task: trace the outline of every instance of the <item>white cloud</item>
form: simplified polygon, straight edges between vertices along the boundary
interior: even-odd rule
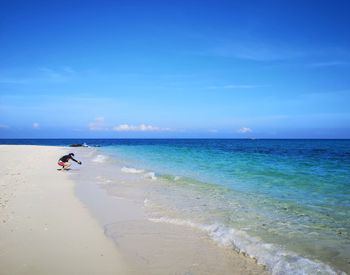
[[[248,89],[260,87],[261,86],[255,85],[246,85],[242,84],[244,85],[227,85],[222,88],[229,89]]]
[[[241,133],[247,133],[252,132],[252,129],[247,127],[240,127],[242,128],[238,129],[238,132]]]
[[[44,67],[39,69],[42,73],[45,80],[55,82],[64,82],[69,80],[72,74],[72,69],[68,67],[64,67],[64,68],[59,70],[57,69],[53,69]],[[69,68],[68,70],[66,69]]]
[[[105,122],[104,117],[100,116],[101,117],[97,117],[93,120],[95,121],[90,122],[88,125],[89,130],[94,131],[103,131],[108,129],[105,126]]]
[[[17,78],[4,76],[0,76],[0,83],[3,84],[26,84],[31,82],[33,80],[30,78]]]
[[[313,63],[308,66],[316,68],[327,67],[344,66],[349,66],[350,64],[350,62],[340,61],[330,61],[326,62],[319,62]]]
[[[261,87],[265,87],[261,85],[242,84],[230,84],[232,85],[215,86],[211,86],[207,88],[210,89],[252,89]]]
[[[5,84],[29,84],[59,82],[66,82],[70,80],[77,72],[70,67],[66,66],[61,68],[55,69],[44,67],[33,69],[25,74],[23,76],[23,72],[19,75],[13,76],[15,75],[0,75],[0,83]]]
[[[216,129],[211,129],[210,128],[209,133],[217,133],[220,132]]]
[[[278,41],[273,42],[254,40],[243,38],[241,39],[220,39],[216,41],[216,46],[209,50],[209,54],[215,55],[216,56],[234,58],[246,60],[258,61],[262,62],[271,61],[278,61],[297,58],[304,56],[305,52],[301,51],[296,47],[277,42]]]
[[[171,129],[167,128],[161,128],[157,126],[148,125],[144,124],[137,125],[121,124],[114,127],[113,128],[114,131],[125,132],[131,131],[138,132],[143,132],[147,131],[151,132],[168,131]]]
[[[136,125],[124,124],[120,124],[110,128],[105,125],[105,121],[104,117],[100,116],[101,117],[97,117],[90,123],[88,125],[89,130],[94,131],[111,131],[109,130],[120,132],[153,132],[170,131],[170,128],[163,128],[156,126],[144,124]]]
[[[75,70],[68,66],[64,66],[62,69],[65,73],[70,74],[74,74],[77,72]]]
[[[39,123],[35,122],[32,124],[32,128],[35,129],[39,129],[40,127]]]

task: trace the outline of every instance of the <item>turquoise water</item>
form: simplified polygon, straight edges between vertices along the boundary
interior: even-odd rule
[[[200,227],[208,232],[215,240],[255,257],[262,263],[266,264],[277,274],[282,274],[287,270],[295,270],[289,274],[330,274],[329,266],[337,270],[349,272],[350,264],[350,140],[134,140],[113,143],[101,149],[105,152],[124,161],[127,172],[144,171],[154,171],[157,179],[149,191],[148,205],[156,213],[154,221],[163,222],[170,222]]]

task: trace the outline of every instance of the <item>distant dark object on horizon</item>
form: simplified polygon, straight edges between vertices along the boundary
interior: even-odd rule
[[[74,144],[70,144],[69,147],[89,147],[89,144],[88,146],[85,142],[82,144],[78,143]]]
[[[69,147],[85,147],[85,145],[83,144],[73,144],[69,145]]]

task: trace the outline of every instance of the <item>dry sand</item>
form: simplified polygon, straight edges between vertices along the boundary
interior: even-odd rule
[[[90,215],[88,211],[74,195],[74,184],[68,177],[68,173],[57,171],[57,159],[67,151],[63,148],[55,147],[29,146],[13,146],[1,145],[0,151],[0,274],[8,275],[23,274],[126,274],[120,255],[112,241],[105,236],[103,230],[99,225]]]

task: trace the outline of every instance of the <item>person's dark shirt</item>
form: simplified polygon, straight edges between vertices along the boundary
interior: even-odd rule
[[[70,155],[65,155],[63,156],[58,160],[64,162],[68,162],[70,159],[76,162],[79,162]]]

